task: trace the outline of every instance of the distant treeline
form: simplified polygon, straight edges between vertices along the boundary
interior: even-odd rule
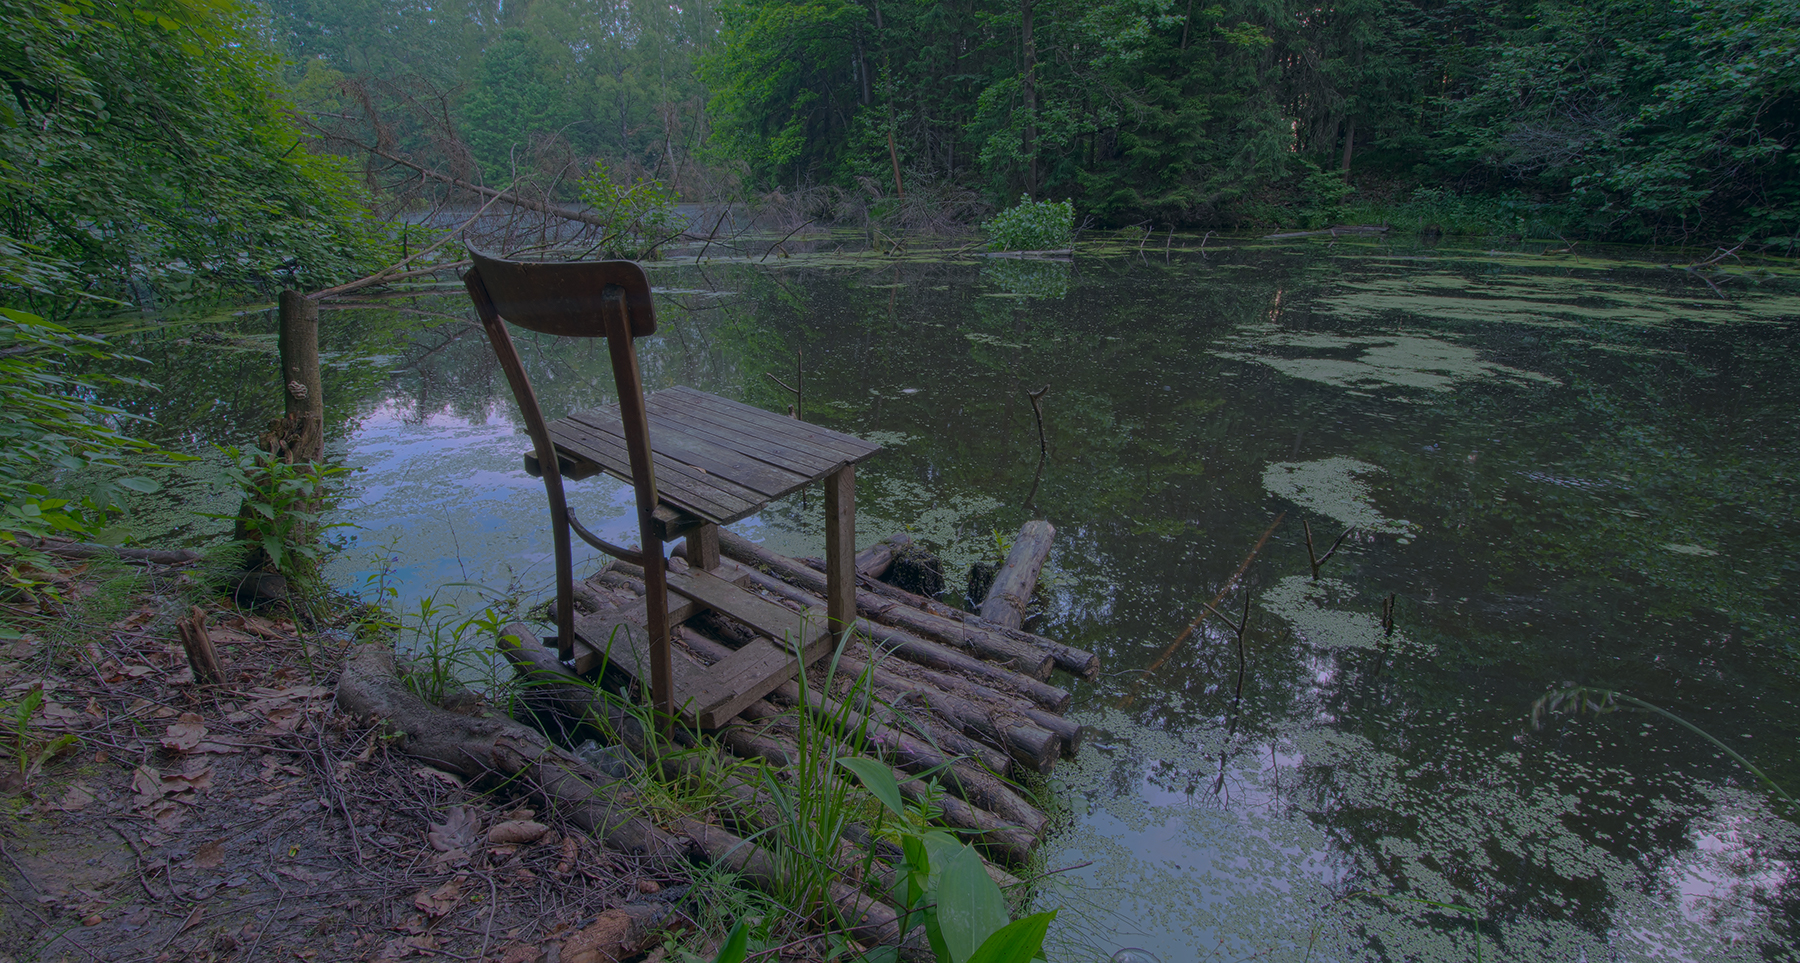
[[[1785,246],[1799,232],[1800,0],[956,0],[731,0],[715,4],[614,0],[271,0],[276,31],[301,67],[301,94],[317,99],[335,74],[428,85],[412,94],[438,97],[489,182],[510,176],[554,141],[697,192],[730,174],[752,192],[827,185],[893,195],[914,185],[958,184],[1004,205],[1021,194],[1068,199],[1103,223],[1148,222],[1200,227],[1315,221],[1351,207],[1479,197],[1494,218],[1618,238],[1739,238]]]

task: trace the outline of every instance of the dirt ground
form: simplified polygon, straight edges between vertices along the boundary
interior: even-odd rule
[[[218,601],[206,613],[226,677],[217,685],[196,685],[173,624],[197,598],[192,576],[175,567],[125,568],[114,563],[71,566],[47,584],[62,600],[15,598],[1,603],[0,624],[23,636],[0,642],[0,935],[0,961],[365,960],[416,958],[552,963],[664,957],[664,935],[688,927],[687,880],[659,877],[631,859],[602,851],[580,833],[530,810],[528,801],[475,792],[458,778],[389,751],[381,734],[334,710],[335,670],[351,640],[343,628],[301,626],[281,612],[245,613]]]

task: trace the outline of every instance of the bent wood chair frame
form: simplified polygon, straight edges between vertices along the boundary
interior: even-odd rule
[[[648,417],[634,340],[657,330],[650,286],[640,266],[630,261],[534,263],[495,259],[471,252],[474,264],[463,278],[483,327],[520,408],[542,475],[550,505],[556,572],[556,641],[560,659],[570,661],[575,653],[574,602],[570,531],[606,554],[640,565],[643,569],[651,667],[651,701],[667,722],[674,714],[666,572],[661,536],[654,517],[659,500],[649,437]],[[585,529],[568,506],[557,450],[507,327],[507,321],[535,332],[560,337],[606,337],[619,401],[637,511],[640,551],[614,545]]]

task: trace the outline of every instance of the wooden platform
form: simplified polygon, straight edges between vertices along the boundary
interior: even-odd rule
[[[816,661],[830,649],[831,641],[823,605],[800,613],[741,590],[748,572],[734,562],[724,561],[712,572],[693,570],[668,572],[670,624],[679,624],[711,610],[752,628],[758,637],[713,666],[702,665],[678,648],[672,662],[676,708],[689,723],[709,730],[726,724],[749,704],[765,696],[796,675],[801,664]],[[648,682],[649,662],[644,603],[641,597],[634,605],[602,615],[576,613],[576,671],[585,675],[610,666],[636,680]]]
[[[1015,866],[1027,860],[1049,823],[1015,782],[1027,773],[1046,773],[1081,747],[1083,728],[1062,716],[1069,703],[1069,691],[1043,678],[1056,663],[1087,673],[1098,667],[1093,655],[1052,640],[1000,625],[880,583],[876,549],[859,556],[858,615],[848,640],[824,632],[824,575],[805,562],[777,555],[722,531],[720,565],[709,572],[670,570],[669,620],[676,625],[672,663],[677,700],[689,724],[712,733],[720,752],[786,767],[794,758],[796,713],[808,713],[827,726],[849,716],[849,729],[837,737],[889,762],[910,798],[925,799],[927,781],[937,781],[949,792],[937,799],[945,825],[969,834],[992,859]],[[635,566],[613,561],[584,583],[587,611],[576,616],[579,637],[574,670],[591,678],[601,672],[639,682],[647,679],[646,613]],[[825,678],[823,657],[835,652],[836,676]],[[805,688],[791,681],[803,664],[809,666]]]

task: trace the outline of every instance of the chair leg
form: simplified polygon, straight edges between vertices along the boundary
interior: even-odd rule
[[[855,517],[854,464],[845,466],[824,479],[825,490],[826,542],[825,557],[827,581],[827,611],[833,632],[841,632],[855,622],[857,612],[855,572]]]

